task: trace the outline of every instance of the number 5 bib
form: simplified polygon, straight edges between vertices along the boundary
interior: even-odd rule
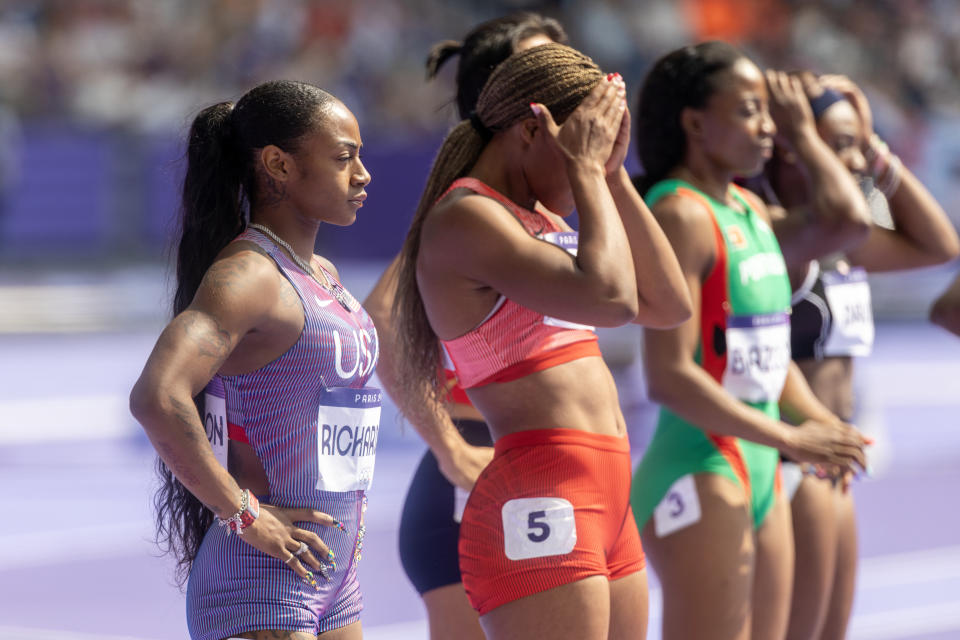
[[[723,375],[723,387],[738,399],[750,402],[777,401],[783,389],[791,356],[789,316],[786,312],[728,317],[726,332],[726,368]]]
[[[317,431],[317,452],[318,476],[316,490],[342,492],[370,489],[372,482],[381,409],[382,392],[377,387],[355,388],[330,388],[322,390],[318,412]]]

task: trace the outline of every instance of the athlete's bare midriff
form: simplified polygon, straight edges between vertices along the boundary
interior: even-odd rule
[[[621,412],[614,380],[602,358],[594,356],[579,359],[540,371],[510,382],[491,384],[467,390],[469,397],[486,419],[494,440],[509,434],[530,429],[568,428],[604,435],[620,436],[625,434],[626,426]]]
[[[485,421],[485,419],[477,408],[469,404],[453,403],[448,408],[448,412],[452,420],[466,420]]]

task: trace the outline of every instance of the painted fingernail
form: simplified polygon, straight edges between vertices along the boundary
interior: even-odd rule
[[[331,549],[332,550],[328,550],[327,556],[327,560],[332,562],[335,558],[335,554],[333,550]]]
[[[538,116],[540,115],[542,110],[540,106],[535,103],[531,102],[530,107],[533,113]]]
[[[866,445],[871,445],[875,444],[875,439],[871,437],[867,436],[863,436],[863,439]]]
[[[340,531],[347,532],[345,525],[341,522],[335,519],[334,518],[333,523]]]

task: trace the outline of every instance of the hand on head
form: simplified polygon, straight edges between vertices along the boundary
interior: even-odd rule
[[[629,108],[624,97],[624,104],[620,123],[620,127],[609,157],[605,165],[606,176],[610,176],[620,170],[624,163],[629,149],[631,130],[631,117]],[[624,93],[626,89],[621,76],[617,75],[623,85]]]
[[[862,128],[862,139],[866,145],[870,140],[874,132],[873,127],[872,114],[869,103],[859,86],[846,76],[837,74],[826,74],[819,77],[818,82],[822,87],[832,89],[842,94],[853,106],[860,117]]]
[[[765,71],[769,97],[769,110],[777,129],[776,139],[779,144],[791,147],[800,136],[811,132],[815,133],[815,123],[809,100],[809,95],[806,90],[807,86],[801,78],[790,75],[782,71],[769,70]]]
[[[600,81],[562,125],[557,125],[546,105],[531,102],[531,107],[544,132],[565,158],[570,162],[589,164],[606,167],[618,142],[621,142],[623,114],[626,109],[625,94],[625,85],[619,74],[610,74]]]

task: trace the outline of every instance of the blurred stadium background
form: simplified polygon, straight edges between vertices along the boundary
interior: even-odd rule
[[[862,86],[872,105],[877,129],[960,225],[960,1],[944,0],[558,0],[552,2],[433,0],[0,0],[0,481],[6,490],[0,525],[0,639],[185,638],[182,597],[171,584],[171,565],[149,544],[152,450],[126,409],[126,395],[168,315],[172,281],[168,251],[174,234],[184,134],[193,114],[210,103],[238,96],[261,80],[284,77],[313,82],[338,95],[358,116],[371,175],[370,197],[353,228],[324,231],[316,248],[337,263],[347,284],[361,299],[400,245],[434,151],[453,118],[453,63],[433,83],[424,82],[424,58],[434,41],[461,36],[479,21],[524,8],[559,18],[575,46],[626,78],[632,98],[652,60],[676,46],[704,39],[722,38],[743,47],[761,66],[847,74]],[[859,366],[860,424],[881,435],[873,478],[858,485],[863,564],[852,638],[960,638],[960,429],[960,341],[924,322],[928,305],[960,267],[954,265],[871,279],[879,326],[876,355]],[[400,570],[394,539],[400,504],[422,443],[389,412],[385,413],[363,577],[368,638],[426,638],[422,606]],[[638,454],[646,437],[652,408],[644,399],[638,330],[623,329],[602,334],[603,350],[616,370]],[[650,638],[658,638],[657,592],[654,587]]]

